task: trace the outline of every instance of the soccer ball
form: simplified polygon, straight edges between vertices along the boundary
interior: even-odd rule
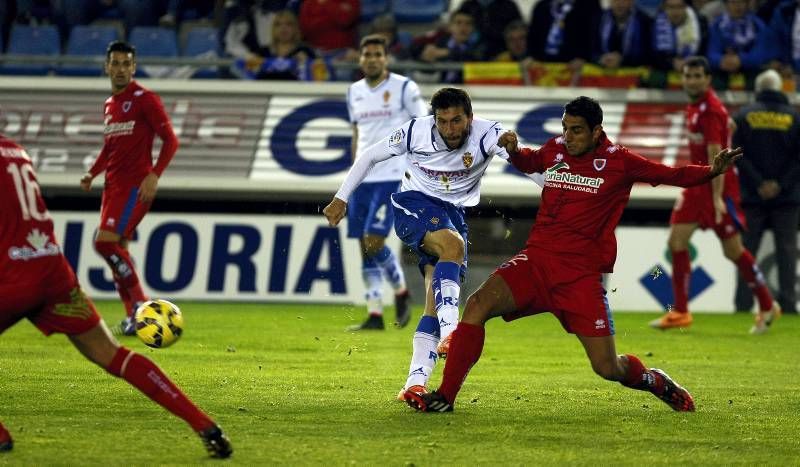
[[[148,301],[139,306],[135,314],[136,333],[140,340],[146,345],[153,348],[163,348],[168,347],[176,342],[182,334],[184,322],[180,310],[175,304],[162,299]]]

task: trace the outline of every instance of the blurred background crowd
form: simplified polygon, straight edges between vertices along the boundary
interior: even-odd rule
[[[358,40],[368,33],[386,34],[394,66],[422,82],[525,84],[598,84],[579,80],[580,76],[614,77],[605,81],[620,86],[670,87],[685,58],[697,54],[708,56],[715,73],[715,88],[751,89],[754,76],[767,67],[778,70],[790,87],[800,67],[800,0],[360,0],[6,0],[0,4],[0,48],[7,55],[103,56],[105,44],[114,39],[126,39],[136,45],[140,57],[160,57],[174,60],[173,66],[142,68],[140,75],[207,78],[353,81],[358,77]],[[3,61],[0,74],[100,75],[100,68],[61,61],[53,65]],[[207,58],[208,67],[182,67],[181,57]]]

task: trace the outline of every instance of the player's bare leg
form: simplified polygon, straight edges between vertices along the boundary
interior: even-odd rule
[[[686,224],[672,224],[668,241],[668,246],[670,250],[672,259],[672,279],[674,302],[669,310],[660,318],[650,322],[650,326],[658,329],[683,328],[690,326],[693,320],[688,307],[688,295],[691,276],[691,267],[689,253],[689,242],[693,233],[699,227],[695,222]]]
[[[111,269],[117,288],[121,291],[120,297],[125,305],[127,317],[122,320],[119,327],[121,334],[130,335],[136,334],[133,318],[136,307],[148,299],[143,291],[132,260],[127,248],[128,240],[115,232],[101,229],[97,233],[95,240],[95,249],[104,259]]]
[[[190,401],[186,395],[149,359],[122,346],[115,340],[105,323],[101,320],[97,325],[85,333],[68,336],[72,343],[85,357],[111,374],[125,380],[152,400],[188,423],[200,436],[212,457],[229,457],[233,451],[230,442],[215,422]]]
[[[453,333],[450,345],[450,353],[445,367],[443,380],[439,389],[429,394],[418,395],[407,392],[406,402],[417,410],[429,412],[440,412],[451,411],[458,393],[469,371],[480,357],[483,348],[485,332],[484,325],[490,319],[513,311],[517,308],[512,294],[506,283],[500,276],[493,274],[468,298],[462,319]]]
[[[406,391],[418,394],[428,393],[427,384],[438,359],[437,347],[439,343],[439,326],[436,314],[432,286],[434,267],[430,265],[425,265],[425,282],[426,298],[424,311],[413,337],[413,352],[406,383],[397,396],[397,400],[406,401]]]
[[[675,411],[694,411],[694,404],[693,399],[689,392],[673,381],[666,373],[658,369],[647,369],[635,355],[617,355],[615,347],[615,341],[613,336],[577,336],[584,348],[595,373],[607,380],[618,382],[627,387],[638,390],[649,391],[666,403]]]
[[[750,334],[762,334],[767,331],[773,322],[782,315],[781,306],[774,300],[763,275],[751,252],[743,246],[740,234],[722,240],[723,254],[735,264],[748,286],[752,291],[759,304],[759,311],[755,318],[755,322],[750,330]]]

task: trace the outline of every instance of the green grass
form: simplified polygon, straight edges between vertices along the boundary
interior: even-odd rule
[[[384,465],[697,464],[753,464],[798,465],[800,457],[800,376],[798,358],[799,318],[783,317],[766,336],[749,336],[750,316],[698,315],[691,331],[659,332],[646,328],[653,314],[617,314],[617,351],[637,354],[650,366],[663,368],[695,394],[697,413],[675,413],[649,393],[632,391],[594,376],[577,339],[564,333],[552,315],[542,315],[507,324],[497,319],[489,324],[483,357],[469,376],[453,414],[420,414],[393,400],[407,373],[413,327],[369,333],[347,333],[342,330],[362,318],[360,310],[333,306],[182,303],[187,325],[183,339],[170,349],[150,350],[131,337],[123,343],[152,358],[202,407],[226,429],[236,448],[230,463],[244,465]],[[25,321],[0,336],[0,419],[12,432],[16,442],[13,452],[0,454],[0,464],[33,465],[195,464],[208,462],[200,442],[188,427],[127,385],[84,361],[63,336],[44,338]],[[98,304],[112,323],[123,313],[115,302]],[[433,381],[439,384],[441,364]]]

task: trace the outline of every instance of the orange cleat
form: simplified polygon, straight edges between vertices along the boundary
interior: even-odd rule
[[[448,335],[448,336],[441,340],[437,347],[437,352],[440,359],[446,359],[449,350],[452,334]]]
[[[427,394],[429,391],[425,386],[421,385],[413,385],[407,389],[405,388],[401,389],[397,396],[397,400],[401,402],[406,402],[406,394],[411,393],[420,395],[423,394]]]
[[[674,328],[687,328],[691,325],[693,320],[692,315],[688,312],[669,311],[659,318],[650,322],[649,325],[654,328],[664,330]]]

